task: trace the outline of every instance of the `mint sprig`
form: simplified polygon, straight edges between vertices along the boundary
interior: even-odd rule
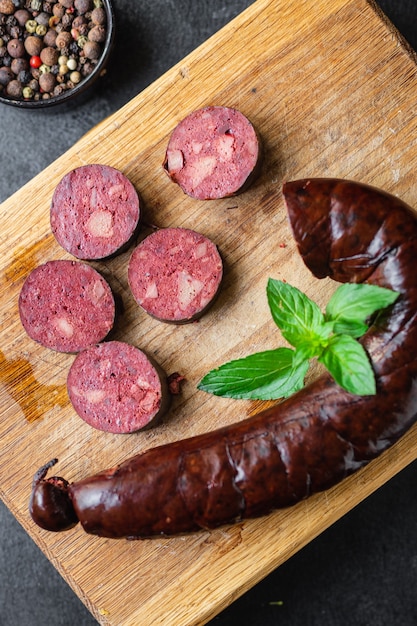
[[[378,311],[392,305],[400,295],[395,291],[373,285],[345,283],[335,290],[323,314],[317,305],[301,291],[285,282],[269,278],[267,286],[267,298],[273,320],[280,329],[283,336],[294,349],[284,347],[257,353],[224,364],[206,374],[198,385],[198,389],[220,396],[239,399],[253,399],[268,400],[288,397],[303,387],[306,374],[311,362],[315,358],[326,367],[334,379],[342,388],[356,395],[374,395],[376,391],[375,376],[367,354],[362,345],[357,340],[369,329],[369,318]]]

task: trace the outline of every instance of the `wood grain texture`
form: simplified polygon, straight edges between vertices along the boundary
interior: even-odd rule
[[[366,0],[309,0],[305,2],[260,0],[117,112],[87,134],[68,151],[0,206],[2,268],[0,277],[2,340],[1,350],[0,497],[102,624],[130,626],[141,624],[188,626],[202,625],[417,457],[417,428],[412,429],[397,445],[357,474],[327,492],[265,518],[186,537],[133,542],[105,540],[85,535],[80,528],[56,535],[34,527],[27,510],[33,471],[54,456],[60,458],[56,472],[72,481],[112,465],[144,449],[239,420],[260,409],[260,403],[218,399],[196,391],[196,383],[211,368],[231,358],[283,343],[270,317],[265,294],[268,276],[289,280],[323,305],[335,286],[330,281],[314,281],[295,251],[281,195],[282,180],[311,176],[338,176],[377,185],[417,207],[414,171],[417,166],[416,104],[417,78],[415,58],[391,26]],[[17,298],[26,274],[39,263],[56,258],[70,258],[56,243],[49,228],[49,205],[56,183],[71,168],[93,162],[113,165],[129,177],[145,200],[145,224],[195,228],[215,241],[224,256],[226,270],[223,290],[213,309],[197,324],[175,327],[152,320],[139,310],[128,291],[126,266],[132,249],[111,261],[96,263],[123,302],[123,311],[112,337],[131,342],[153,354],[168,373],[179,371],[187,381],[162,425],[151,431],[124,437],[94,431],[75,415],[66,396],[66,375],[74,356],[53,353],[33,343],[24,333],[18,317]],[[187,197],[167,178],[161,167],[169,134],[180,119],[194,109],[210,104],[236,107],[251,119],[263,137],[265,152],[264,171],[254,187],[239,197],[204,203]],[[150,231],[145,225],[140,237]]]

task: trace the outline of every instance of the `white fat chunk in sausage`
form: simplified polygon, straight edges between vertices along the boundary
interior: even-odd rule
[[[203,148],[203,144],[202,142],[192,141],[191,145],[191,149],[194,154],[199,154]]]
[[[156,283],[157,282],[151,282],[147,287],[145,294],[144,299],[153,299],[158,298],[159,295],[158,290]]]
[[[92,236],[96,237],[100,237],[109,238],[113,236],[113,216],[111,212],[104,209],[96,209],[90,216],[85,225],[86,229]]]
[[[201,259],[207,255],[207,243],[204,241],[200,243],[195,247],[194,255],[196,259]]]
[[[98,304],[102,299],[104,297],[107,295],[107,290],[106,292],[105,285],[100,281],[95,281],[91,289],[90,297],[93,304]]]
[[[169,172],[177,172],[181,170],[184,166],[184,156],[182,151],[177,149],[172,149],[167,151],[167,164]]]
[[[109,197],[113,199],[113,198],[117,196],[119,200],[126,201],[128,200],[128,197],[127,190],[125,189],[123,184],[117,184],[110,186],[107,191]]]
[[[192,301],[200,294],[204,287],[204,283],[190,275],[189,273],[183,271],[178,274],[178,304],[181,310],[186,310]]]
[[[188,173],[192,188],[198,187],[204,179],[212,175],[216,167],[217,160],[216,156],[209,156],[202,157],[197,159],[192,163],[189,164],[188,169]]]
[[[67,338],[71,338],[74,333],[74,329],[73,325],[69,322],[67,318],[63,317],[58,317],[53,320],[53,323],[57,331]]]
[[[232,160],[235,148],[234,146],[235,140],[233,136],[229,134],[224,134],[217,137],[216,142],[216,150],[220,159],[224,161],[228,161]]]
[[[77,395],[84,396],[89,403],[96,404],[100,403],[106,398],[107,394],[105,390],[101,389],[92,389],[90,390],[82,391],[77,394]]]

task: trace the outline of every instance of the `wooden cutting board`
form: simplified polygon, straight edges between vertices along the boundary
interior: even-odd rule
[[[144,449],[239,420],[260,409],[257,403],[219,399],[195,390],[202,375],[224,361],[283,343],[270,317],[265,296],[267,277],[286,279],[323,304],[334,287],[331,282],[313,280],[295,250],[281,196],[282,180],[311,176],[337,176],[367,182],[392,192],[417,207],[415,172],[417,168],[416,58],[373,4],[364,0],[260,0],[121,109],[87,134],[66,153],[1,205],[1,348],[0,495],[15,516],[102,624],[183,626],[202,625],[417,457],[417,428],[412,429],[394,448],[339,486],[287,510],[260,519],[186,537],[129,542],[88,537],[79,527],[67,533],[53,534],[34,527],[27,510],[33,472],[52,457],[59,457],[57,472],[72,481],[111,466]],[[193,227],[213,239],[222,251],[226,266],[225,285],[215,307],[198,323],[173,328],[146,317],[133,302],[127,286],[126,271],[130,251],[113,260],[94,264],[108,279],[125,306],[113,337],[134,343],[153,354],[168,373],[179,371],[187,380],[163,424],[150,432],[118,437],[95,431],[83,423],[70,407],[66,392],[66,375],[74,356],[54,353],[35,344],[22,332],[16,302],[24,278],[33,267],[50,259],[71,258],[56,244],[49,229],[49,204],[56,183],[71,168],[93,162],[106,163],[124,171],[144,197],[146,224]],[[265,164],[260,179],[248,192],[235,198],[205,203],[188,198],[168,180],[161,167],[168,136],[178,121],[190,111],[208,104],[237,107],[251,119],[265,140]]]

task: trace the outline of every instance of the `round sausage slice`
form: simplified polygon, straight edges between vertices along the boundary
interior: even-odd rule
[[[258,172],[261,158],[260,142],[257,133],[249,120],[241,113],[235,109],[217,106],[210,106],[193,112],[178,124],[170,137],[163,166],[170,178],[179,185],[186,194],[201,200],[218,199],[234,195],[246,189]]]
[[[84,349],[103,340],[113,327],[115,315],[115,303],[111,288],[103,277],[91,266],[77,261],[63,260],[54,260],[37,267],[26,278],[19,296],[19,311],[22,324],[28,335],[34,340],[46,347],[57,351],[73,353]]]
[[[183,228],[165,228],[154,232],[142,241],[133,251],[128,268],[128,281],[135,300],[150,315],[162,321],[176,323],[190,322],[200,317],[212,303],[219,290],[223,274],[222,260],[215,244],[206,237],[192,230]]]
[[[79,167],[66,174],[57,185],[53,195],[50,210],[50,222],[52,231],[57,241],[64,249],[77,258],[87,260],[95,260],[110,257],[120,252],[129,244],[137,230],[140,218],[140,202],[139,197],[132,183],[118,170],[109,166],[97,164],[91,164]]]
[[[78,354],[70,369],[67,380],[67,387],[70,400],[77,414],[90,425],[99,430],[114,433],[130,433],[156,424],[168,408],[170,400],[166,376],[160,368],[144,352],[129,344],[118,341],[108,341],[92,347]]]

